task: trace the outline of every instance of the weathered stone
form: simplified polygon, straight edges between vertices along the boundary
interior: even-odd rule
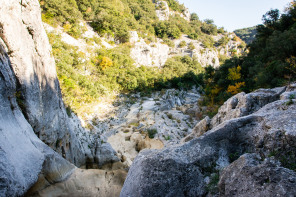
[[[248,115],[257,111],[265,105],[274,101],[278,100],[281,94],[285,91],[285,87],[281,87],[283,88],[265,89],[260,89],[251,93],[247,94],[243,92],[236,95],[227,100],[219,109],[218,113],[214,116],[211,122],[211,128],[213,128],[218,125],[227,120],[244,116]]]
[[[191,134],[187,136],[181,141],[186,142],[187,142],[195,138],[202,136],[208,129],[210,125],[210,119],[207,115],[207,117],[200,121],[193,129]]]
[[[181,195],[180,190],[185,193],[198,188],[200,192],[194,196],[206,195],[208,191],[204,190],[206,177],[228,166],[241,155],[247,152],[259,153],[265,157],[273,153],[275,147],[277,152],[275,158],[280,159],[284,155],[286,159],[282,161],[281,165],[288,167],[295,164],[294,154],[296,150],[295,142],[296,138],[296,103],[286,105],[287,100],[277,100],[284,87],[279,89],[279,91],[271,90],[259,91],[270,93],[270,95],[260,97],[256,97],[256,92],[252,94],[255,95],[254,103],[248,102],[248,112],[255,111],[258,112],[243,117],[226,120],[203,135],[188,142],[180,146],[175,146],[158,151],[141,152],[136,158],[130,170],[120,196],[134,196],[157,195],[159,193],[162,195]],[[190,180],[198,180],[193,187],[184,189],[184,185],[191,183],[187,180],[179,182],[175,180],[174,183],[169,182],[179,176],[184,177],[188,176],[187,171],[182,168],[196,169],[200,172],[190,176]],[[287,188],[288,192],[293,193],[295,189]],[[237,102],[230,102],[229,106],[235,106]],[[175,181],[179,186],[179,190],[176,189]],[[157,183],[153,188],[151,187],[151,183]],[[169,166],[178,166],[172,169]],[[172,190],[166,189],[167,188],[172,188]],[[276,100],[273,102],[269,100]]]
[[[0,189],[0,196],[22,196],[37,180],[40,173],[43,174],[46,179],[52,183],[61,181],[68,177],[75,167],[38,139],[29,123],[27,121],[21,112],[23,99],[18,94],[16,89],[17,85],[17,79],[12,70],[9,58],[1,45],[0,46],[0,101],[1,105],[0,112]]]
[[[187,164],[181,163],[177,160],[171,159],[162,154],[158,154],[154,151],[146,150],[147,151],[142,151],[140,155],[136,158],[130,170],[123,189],[121,192],[120,196],[124,197],[131,196],[129,197],[144,196],[201,196],[204,192],[203,176],[199,170],[195,165],[188,163]]]
[[[295,196],[296,192],[296,172],[279,166],[281,164],[269,158],[262,161],[259,155],[253,154],[245,154],[226,168],[224,169],[220,179],[219,184],[220,196],[240,196],[244,197],[253,196]]]
[[[38,137],[46,144],[72,162],[79,166],[85,163],[85,156],[93,158],[93,156],[87,145],[82,145],[82,142],[75,136],[84,131],[80,125],[70,125],[70,121],[63,104],[59,83],[57,77],[54,59],[51,55],[51,47],[41,21],[41,9],[37,0],[25,0],[21,1],[13,0],[12,1],[0,0],[1,7],[0,23],[3,31],[0,37],[8,50],[11,63],[14,72],[17,78],[17,94],[22,100],[21,108],[24,115]]]
[[[99,166],[100,167],[104,165],[105,164],[109,163],[118,162],[119,160],[119,159],[116,154],[116,152],[109,143],[104,143],[100,145],[99,144],[96,150],[96,154],[95,159],[96,162]]]
[[[117,169],[109,171],[95,169],[87,170],[80,169],[76,169],[74,173],[66,180],[63,182],[55,184],[35,193],[31,196],[39,197],[56,196],[77,196],[96,197],[94,196],[102,197],[119,196],[121,189],[127,173],[125,170]]]

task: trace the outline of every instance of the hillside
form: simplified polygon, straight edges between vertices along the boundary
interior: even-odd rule
[[[251,44],[255,39],[257,32],[257,27],[255,26],[253,27],[252,27],[240,29],[235,30],[234,33],[240,38],[247,44]]]
[[[97,104],[97,100],[102,97],[111,98],[122,92],[161,90],[163,88],[186,88],[192,85],[198,85],[199,80],[193,81],[186,80],[186,76],[196,76],[203,71],[206,66],[210,65],[216,68],[227,59],[244,53],[245,43],[233,34],[225,32],[222,28],[218,29],[211,20],[199,21],[197,14],[190,15],[187,9],[176,1],[158,1],[154,4],[151,0],[141,1],[100,1],[99,3],[83,1],[67,1],[61,4],[53,0],[41,1],[42,17],[46,27],[56,61],[58,74],[65,102],[69,110],[71,109],[82,117],[85,112],[90,112]],[[75,14],[75,20],[71,17]]]

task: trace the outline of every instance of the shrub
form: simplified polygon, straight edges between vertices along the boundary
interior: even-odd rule
[[[179,45],[180,48],[182,48],[188,45],[187,44],[185,41],[181,41]]]
[[[157,133],[157,129],[148,129],[147,132],[150,139],[153,139]]]

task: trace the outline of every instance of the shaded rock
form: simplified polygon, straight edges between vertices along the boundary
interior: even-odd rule
[[[203,177],[201,173],[197,167],[191,164],[187,164],[180,163],[176,160],[171,159],[162,154],[157,154],[157,152],[148,150],[141,152],[140,156],[137,157],[133,163],[132,167],[130,168],[128,176],[123,189],[121,192],[120,196],[124,197],[129,196],[131,197],[136,196],[198,196],[202,195],[205,189],[203,183]]]
[[[0,101],[1,105],[0,112],[0,190],[0,196],[22,196],[38,179],[39,175],[44,177],[48,181],[52,183],[64,180],[66,178],[70,175],[75,167],[46,145],[36,136],[31,126],[27,121],[21,111],[22,105],[21,107],[22,98],[18,97],[16,89],[17,85],[17,80],[12,70],[9,58],[0,44]],[[43,187],[46,183],[39,187]]]
[[[41,21],[41,9],[37,0],[24,0],[20,2],[16,0],[10,1],[0,0],[1,7],[0,23],[3,30],[0,36],[5,48],[9,51],[10,60],[14,72],[17,78],[17,88],[16,92],[21,101],[21,106],[22,112],[38,137],[46,144],[72,162],[79,166],[84,164],[86,159],[85,156],[93,158],[93,156],[87,145],[82,145],[83,143],[76,136],[80,133],[85,132],[80,125],[72,125],[64,106],[57,76],[54,59],[51,55],[51,47]]]
[[[116,154],[116,152],[109,143],[105,143],[98,145],[98,147],[96,149],[96,153],[95,160],[99,167],[103,166],[104,164],[118,162],[119,160],[119,159]]]
[[[200,121],[193,129],[191,134],[187,136],[181,141],[186,142],[187,142],[193,139],[194,138],[196,138],[202,136],[208,129],[210,125],[210,119],[207,115],[207,117]]]
[[[279,163],[269,158],[262,161],[259,155],[253,154],[245,154],[233,163],[223,170],[219,183],[220,196],[276,196],[295,196],[296,192],[296,172],[279,166]]]

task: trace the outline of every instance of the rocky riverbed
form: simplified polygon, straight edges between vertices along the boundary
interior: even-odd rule
[[[191,133],[198,120],[196,114],[198,110],[198,99],[200,99],[199,88],[193,88],[187,91],[171,89],[155,92],[148,95],[144,95],[140,93],[125,95],[120,95],[117,100],[113,103],[112,110],[104,116],[100,114],[92,114],[89,118],[88,124],[90,124],[91,130],[100,138],[97,140],[98,146],[101,146],[100,150],[105,149],[108,158],[113,149],[117,152],[112,155],[119,158],[112,161],[122,161],[126,166],[130,166],[133,160],[141,150],[146,148],[151,149],[158,149],[175,145],[180,143],[181,139]],[[97,160],[105,160],[102,156]],[[101,150],[99,155],[103,155]]]

